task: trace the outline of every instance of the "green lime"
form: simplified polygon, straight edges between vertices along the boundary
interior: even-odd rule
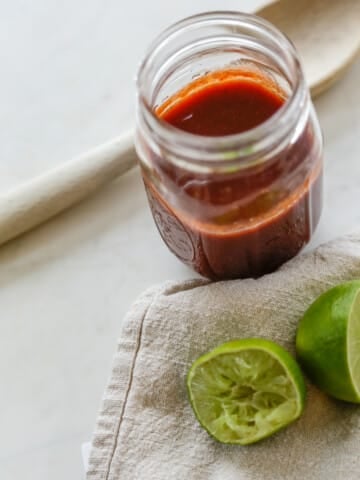
[[[351,402],[360,403],[360,281],[353,281],[336,286],[325,292],[308,308],[299,324],[296,339],[297,354],[301,364],[311,380],[323,390],[336,398]]]
[[[296,362],[288,352],[278,345],[268,340],[253,338],[232,341],[224,344],[197,359],[190,368],[187,379],[187,384],[191,405],[198,420],[208,433],[220,442],[245,445],[261,440],[289,424],[300,416],[304,407],[306,390],[302,374]]]

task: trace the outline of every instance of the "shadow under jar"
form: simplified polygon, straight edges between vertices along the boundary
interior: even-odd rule
[[[154,220],[165,243],[178,258],[204,276],[213,279],[256,277],[272,271],[299,252],[309,240],[319,220],[322,204],[322,137],[296,51],[288,39],[269,23],[257,17],[233,12],[214,12],[185,19],[166,30],[152,45],[138,72],[136,149],[139,157],[144,182]]]

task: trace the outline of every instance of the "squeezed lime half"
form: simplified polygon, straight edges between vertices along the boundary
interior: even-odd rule
[[[197,359],[190,368],[187,379],[187,384],[190,401],[197,419],[210,435],[222,443],[247,445],[265,438],[288,425],[300,416],[304,408],[306,389],[301,370],[291,355],[281,347],[272,341],[255,338],[232,341],[224,344]]]

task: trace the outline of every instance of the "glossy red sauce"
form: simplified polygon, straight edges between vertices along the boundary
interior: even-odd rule
[[[298,140],[268,162],[229,174],[192,173],[169,162],[161,157],[154,158],[154,171],[158,181],[173,199],[170,205],[144,170],[143,175],[153,215],[161,235],[171,250],[183,261],[205,276],[216,279],[258,276],[271,271],[296,254],[308,242],[312,230],[318,222],[321,208],[321,159],[310,155],[314,134],[309,126]],[[285,103],[284,95],[269,79],[250,72],[223,71],[212,74],[206,79],[197,80],[160,106],[156,112],[161,119],[177,128],[197,135],[210,136],[222,136],[243,132],[257,126],[270,118]]]
[[[230,79],[209,83],[205,88],[201,88],[184,97],[170,108],[164,110],[159,114],[163,120],[180,129],[194,134],[206,136],[221,136],[239,133],[249,130],[261,124],[273,115],[284,104],[284,99],[277,93],[267,88],[264,84],[255,82],[250,79],[240,79],[235,77]]]

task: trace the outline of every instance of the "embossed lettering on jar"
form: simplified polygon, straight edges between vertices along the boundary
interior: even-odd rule
[[[201,274],[212,279],[255,277],[271,271],[298,253],[309,240],[319,220],[322,202],[322,141],[318,123],[295,50],[285,37],[267,22],[252,16],[226,12],[194,16],[174,25],[157,39],[140,67],[138,78],[137,138],[136,142],[143,178],[154,220],[165,243],[178,258]]]

